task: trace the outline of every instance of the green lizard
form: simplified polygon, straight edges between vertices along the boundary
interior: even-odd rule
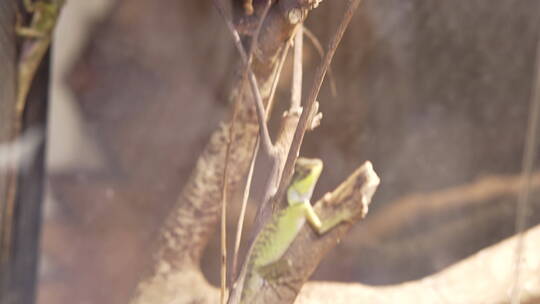
[[[271,279],[272,268],[277,266],[280,259],[292,243],[306,221],[320,234],[323,234],[341,222],[346,220],[351,216],[346,213],[342,213],[322,223],[310,203],[311,196],[323,168],[323,162],[318,159],[299,158],[296,163],[293,177],[287,191],[287,199],[289,206],[285,209],[278,212],[271,219],[261,230],[255,239],[249,252],[238,280],[229,300],[229,304],[248,303],[253,303],[253,297],[264,284]]]
[[[23,0],[24,7],[30,13],[32,13],[30,24],[26,27],[18,23],[15,29],[18,35],[25,38],[22,44],[22,48],[18,66],[17,98],[16,105],[16,111],[17,121],[16,133],[20,132],[20,127],[28,93],[37,70],[51,43],[52,35],[58,19],[61,9],[64,4],[65,0],[39,0],[35,2],[31,0]]]

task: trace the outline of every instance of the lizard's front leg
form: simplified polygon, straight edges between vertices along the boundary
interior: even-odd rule
[[[44,32],[37,29],[31,27],[27,27],[23,26],[17,20],[17,24],[15,28],[16,34],[22,37],[33,38],[42,38],[46,36]]]
[[[36,7],[32,0],[23,0],[23,5],[26,11],[30,13],[32,13],[34,12]]]
[[[252,15],[254,11],[253,4],[253,0],[244,0],[243,6],[244,4],[244,9],[247,15]]]
[[[21,12],[17,12],[16,19],[15,31],[17,35],[22,37],[29,38],[43,38],[46,34],[42,30],[31,25],[29,26],[24,26],[22,21],[22,17],[20,13]],[[39,14],[37,5],[30,0],[23,0],[24,10],[29,13],[34,14]]]
[[[306,202],[304,206],[306,217],[311,226],[321,235],[325,233],[336,226],[342,222],[347,221],[351,219],[352,215],[349,210],[343,210],[332,216],[331,218],[327,219],[323,222],[316,213],[310,203]]]

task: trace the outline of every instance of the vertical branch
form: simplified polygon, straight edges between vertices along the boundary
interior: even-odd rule
[[[228,136],[224,163],[222,191],[221,228],[221,291],[220,298],[222,304],[226,303],[227,297],[227,241],[226,237],[227,235],[226,231],[227,223],[226,221],[227,217],[227,196],[228,174],[228,169],[230,161],[231,146],[233,142],[235,124],[237,116],[239,104],[239,99],[235,100],[235,101],[231,123]]]
[[[238,264],[238,258],[240,245],[242,237],[243,226],[245,219],[245,215],[247,207],[247,203],[251,187],[252,180],[255,162],[257,153],[259,149],[259,139],[257,139],[253,152],[252,150],[251,160],[245,187],[243,193],[241,208],[238,220],[233,254],[233,259],[232,263],[230,280],[232,285],[237,276]]]
[[[270,154],[274,151],[273,146],[266,123],[264,123],[265,112],[262,98],[255,75],[253,73],[249,64],[249,58],[242,44],[239,34],[225,14],[223,6],[219,0],[215,0],[214,3],[219,14],[222,16],[233,39],[234,44],[237,49],[246,68],[249,82],[255,102],[256,112],[258,118],[260,130],[259,131],[263,144]]]
[[[271,0],[267,0],[264,8],[260,18],[258,22],[257,27],[252,38],[252,39],[248,55],[248,60],[244,70],[243,77],[244,79],[248,71],[247,67],[251,67],[252,59],[253,59],[253,55],[255,51],[258,46],[258,39],[260,35],[261,30],[267,15],[271,6],[272,2]]]
[[[540,40],[538,40],[536,48],[535,69],[535,74],[533,80],[533,90],[531,97],[527,133],[524,146],[524,153],[522,161],[521,188],[518,198],[515,224],[516,222],[515,231],[520,234],[517,239],[515,253],[515,263],[514,284],[512,290],[511,304],[516,304],[520,303],[521,291],[521,276],[522,258],[525,245],[524,242],[525,229],[527,224],[527,213],[529,210],[530,200],[529,198],[531,186],[531,177],[535,159],[538,141],[538,128],[540,116]]]
[[[302,90],[302,59],[303,45],[303,25],[299,24],[296,32],[294,40],[293,73],[292,81],[291,98],[291,109],[295,109],[300,108],[301,104]]]
[[[324,58],[324,50],[320,42],[314,33],[310,31],[307,27],[304,27],[303,30],[305,35],[311,43],[315,49],[321,59]],[[336,80],[333,71],[333,70],[329,65],[327,74],[328,72],[329,81],[332,97],[336,98],[338,93],[337,90]]]

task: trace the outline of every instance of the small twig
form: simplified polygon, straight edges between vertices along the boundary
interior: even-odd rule
[[[319,40],[313,32],[306,27],[304,27],[304,33],[306,36],[310,41],[314,47],[321,59],[324,57],[324,50]],[[332,97],[336,98],[338,94],[335,76],[334,75],[333,70],[331,66],[329,66],[328,69],[328,75],[331,93]]]
[[[286,60],[289,49],[291,44],[291,39],[285,46],[282,51],[275,76],[272,82],[271,89],[268,102],[268,106],[266,111],[267,115],[267,119],[270,115],[268,114],[272,112],[273,103],[277,86],[278,85],[282,69]]]
[[[258,46],[258,39],[262,26],[270,8],[272,1],[268,0],[265,7],[258,22],[256,29],[253,35],[249,49],[249,52],[247,56],[247,62],[244,62],[244,69],[242,75],[242,88],[246,77],[250,71],[254,53]],[[239,52],[242,53],[243,46],[240,41],[240,45],[236,45]],[[229,20],[228,25],[230,24],[229,28],[231,31],[231,27],[235,32],[234,25],[233,27]],[[239,35],[233,33],[233,36],[237,36],[239,42],[240,40]],[[226,18],[223,13],[223,18]],[[262,97],[260,103],[262,104]],[[264,115],[268,117],[268,114]],[[251,7],[253,9],[252,4]]]
[[[269,155],[274,153],[274,147],[271,140],[267,126],[264,122],[265,112],[262,99],[256,78],[250,67],[247,54],[243,46],[239,35],[234,26],[224,13],[224,9],[219,0],[214,0],[214,3],[219,14],[221,15],[225,22],[233,39],[234,44],[240,54],[241,60],[246,67],[248,79],[250,84],[255,103],[257,118],[258,116],[259,128],[259,132],[264,146],[268,151]]]
[[[303,67],[302,65],[303,57],[302,59],[303,45],[303,25],[299,24],[296,31],[294,38],[294,44],[293,67],[293,73],[291,91],[291,109],[298,109],[301,107],[302,87],[302,71]]]
[[[257,47],[259,35],[262,28],[262,26],[265,20],[271,6],[272,2],[271,0],[267,0],[265,7],[258,22],[256,29],[253,35],[249,51],[248,58],[248,62],[244,71],[244,75],[247,74],[247,66],[251,67],[252,59],[253,59],[253,55]]]
[[[308,119],[314,105],[329,66],[337,48],[352,18],[356,9],[362,0],[352,0],[349,3],[343,18],[330,43],[327,51],[321,63],[316,71],[312,88],[309,94],[303,111],[300,117],[287,158],[279,186],[274,198],[278,200],[282,197],[285,190],[290,181],[294,167],[294,164],[298,155],[303,138],[308,126]]]
[[[515,263],[514,284],[512,290],[511,304],[516,304],[520,303],[521,293],[521,274],[522,258],[525,244],[524,243],[525,229],[527,225],[527,212],[529,211],[530,199],[531,177],[535,159],[538,139],[537,135],[540,116],[540,40],[538,40],[537,45],[535,62],[536,61],[535,75],[533,79],[533,90],[530,103],[530,113],[522,163],[521,184],[521,189],[518,198],[516,216],[516,225],[515,230],[519,235],[516,242],[515,257]]]
[[[222,195],[221,225],[221,288],[220,299],[222,304],[225,304],[227,300],[227,236],[226,230],[227,224],[227,202],[228,168],[232,143],[233,144],[235,123],[236,122],[240,98],[237,98],[234,105],[231,124],[229,129],[229,133],[226,150],[223,174]]]
[[[250,166],[243,194],[242,203],[237,225],[236,235],[234,247],[233,258],[231,270],[231,284],[236,280],[238,268],[238,262],[239,250],[242,237],[243,227],[245,220],[245,215],[247,207],[247,203],[250,193],[253,174],[256,157],[257,153],[259,149],[259,140],[257,137],[257,141],[251,157]]]

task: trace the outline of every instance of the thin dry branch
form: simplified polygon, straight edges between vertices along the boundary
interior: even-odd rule
[[[303,30],[305,35],[309,40],[315,49],[321,59],[324,58],[324,49],[316,35],[310,30],[306,27],[305,26]],[[327,74],[328,72],[329,81],[332,97],[336,98],[338,94],[337,89],[336,81],[333,70],[331,66],[330,67],[329,65]]]
[[[305,103],[304,108],[297,125],[289,152],[282,173],[282,177],[274,198],[272,205],[277,205],[283,195],[292,175],[294,167],[294,164],[298,155],[305,133],[308,127],[308,121],[311,115],[312,110],[326,74],[336,50],[351,20],[354,13],[361,2],[361,0],[351,0],[348,5],[344,16],[329,45],[328,50],[316,71],[312,88]]]
[[[254,53],[257,48],[258,44],[258,41],[262,27],[270,9],[272,2],[272,0],[267,0],[264,7],[258,22],[256,29],[252,38],[251,44],[249,50],[247,64],[245,64],[244,71],[243,75],[246,75],[248,72],[248,67],[251,67],[251,65],[253,58]]]
[[[227,233],[226,229],[227,225],[226,218],[227,220],[227,211],[228,175],[228,171],[230,160],[231,147],[234,140],[234,133],[238,110],[240,103],[237,99],[234,104],[233,115],[232,114],[231,125],[229,131],[225,156],[224,163],[222,190],[221,195],[222,195],[221,222],[221,279],[220,302],[222,304],[226,303],[227,293],[227,238],[226,240]]]
[[[251,68],[250,59],[243,46],[238,32],[230,20],[226,15],[223,6],[219,0],[215,0],[214,3],[218,12],[222,17],[226,24],[230,34],[232,35],[233,41],[236,48],[240,55],[242,61],[244,65],[252,92],[254,99],[256,111],[259,123],[259,129],[260,135],[263,145],[271,155],[273,153],[274,149],[266,123],[264,123],[266,114],[265,113],[263,101],[256,78]]]
[[[247,207],[247,203],[249,198],[249,194],[251,189],[252,181],[256,158],[259,148],[259,139],[258,137],[255,146],[251,156],[250,165],[244,188],[240,212],[238,217],[236,233],[231,270],[230,282],[232,287],[232,282],[237,278],[238,270],[238,263],[239,253],[242,237],[245,218]]]
[[[293,68],[293,73],[291,91],[291,109],[300,108],[301,104],[302,92],[302,87],[303,55],[302,57],[303,49],[303,25],[299,25],[294,37],[294,45]]]

